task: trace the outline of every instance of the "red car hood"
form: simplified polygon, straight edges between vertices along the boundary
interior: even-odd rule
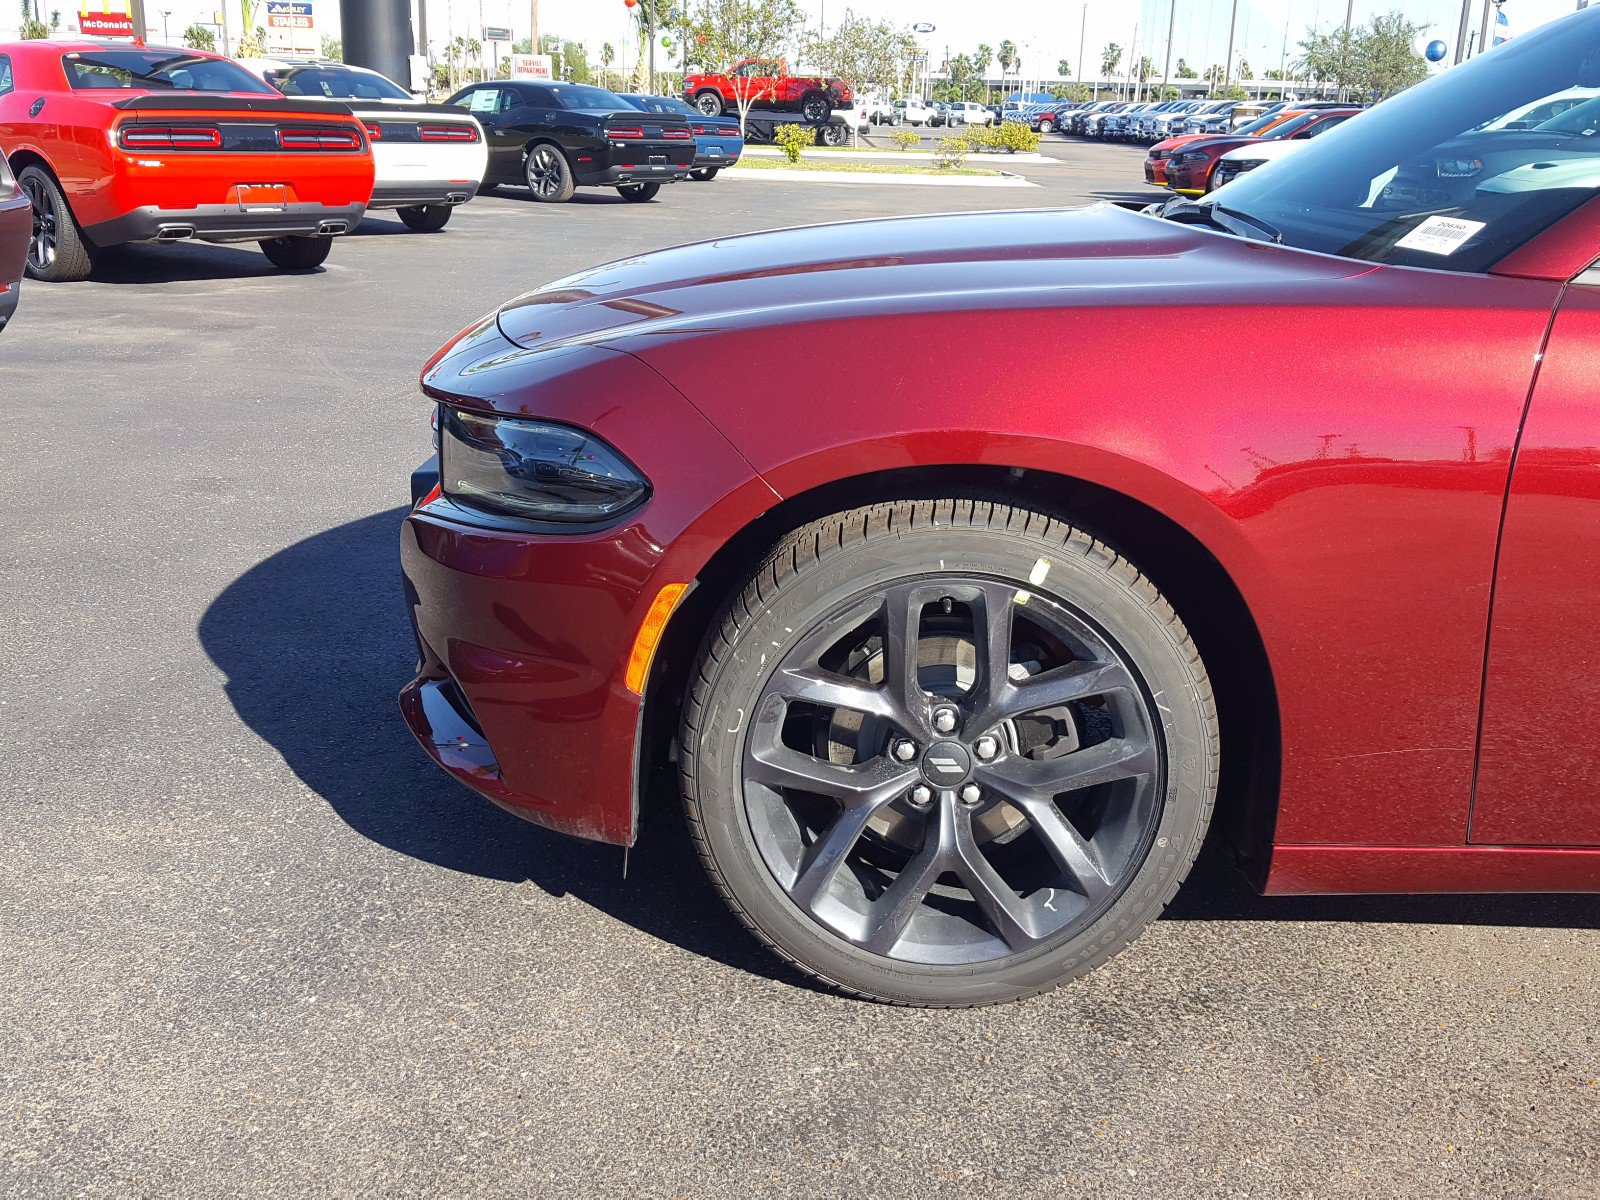
[[[945,311],[977,312],[1138,303],[1216,303],[1222,289],[1248,292],[1259,305],[1277,284],[1302,283],[1309,277],[1342,278],[1352,273],[1352,264],[1143,216],[1108,203],[1078,209],[937,215],[818,226],[726,238],[623,259],[562,279],[512,301],[497,313],[501,333],[529,350],[608,341],[647,356],[651,343],[744,328]]]

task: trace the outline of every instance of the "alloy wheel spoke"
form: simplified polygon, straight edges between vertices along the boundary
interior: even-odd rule
[[[913,720],[917,728],[908,732],[929,734],[924,715],[926,697],[918,678],[917,647],[923,603],[919,589],[914,586],[891,588],[885,596],[882,610],[884,686],[908,718]]]
[[[948,868],[950,856],[947,848],[952,843],[954,814],[950,805],[941,805],[937,821],[928,824],[923,846],[901,871],[873,907],[873,920],[861,945],[870,952],[889,955],[900,941],[906,929],[940,875]]]
[[[952,865],[989,921],[997,935],[1014,951],[1024,950],[1036,944],[1040,939],[1029,926],[1019,898],[983,854],[973,837],[970,813],[962,811],[954,819]]]
[[[1090,901],[1098,899],[1110,889],[1110,881],[1088,841],[1064,819],[1053,801],[1030,795],[1025,798],[1018,798],[1017,802],[1048,851],[1058,865]]]
[[[1001,717],[1018,716],[1044,708],[1060,706],[1113,692],[1129,690],[1134,687],[1132,676],[1121,664],[1093,661],[1078,661],[1043,673],[1013,685],[1006,699]]]
[[[1031,796],[1047,800],[1060,793],[1079,790],[1105,783],[1145,776],[1157,770],[1158,757],[1148,739],[1140,736],[1111,739],[1054,759],[1038,761],[1020,758],[1005,759],[979,768],[979,780],[1022,804]]]
[[[751,780],[774,787],[798,789],[834,798],[847,807],[876,807],[911,787],[916,771],[882,758],[860,765],[839,764],[794,750],[776,741],[775,731],[764,746],[752,746],[748,758],[747,774]]]
[[[900,708],[888,691],[847,677],[821,671],[797,668],[785,668],[776,673],[768,689],[790,701],[800,701],[832,708],[840,708],[889,720],[899,720]]]
[[[972,604],[977,674],[972,691],[973,702],[981,716],[969,726],[974,730],[986,727],[1000,718],[988,716],[1001,707],[1013,688],[1009,675],[1013,629],[1015,590],[988,585],[980,589]]]
[[[875,810],[873,806],[845,807],[811,846],[800,867],[790,893],[795,902],[809,911],[814,911],[817,900],[828,891],[842,866],[855,846]]]

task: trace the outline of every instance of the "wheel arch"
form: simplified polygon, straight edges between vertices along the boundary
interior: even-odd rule
[[[1265,879],[1279,800],[1280,721],[1275,683],[1260,628],[1240,588],[1213,550],[1194,532],[1137,498],[1085,479],[1037,469],[974,465],[892,469],[837,479],[789,496],[740,528],[715,551],[696,574],[695,583],[668,624],[647,681],[636,768],[643,792],[653,778],[659,786],[672,777],[669,764],[681,703],[703,641],[730,597],[737,594],[754,566],[785,537],[814,520],[852,508],[904,499],[953,496],[1029,506],[1066,520],[1098,536],[1134,562],[1168,598],[1197,642],[1217,695],[1223,753],[1213,834],[1225,838],[1256,885]]]

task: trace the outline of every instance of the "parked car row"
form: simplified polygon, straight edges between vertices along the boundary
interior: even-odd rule
[[[284,270],[307,271],[326,261],[334,238],[355,228],[370,210],[392,210],[413,231],[435,232],[484,187],[525,185],[539,201],[564,202],[579,187],[613,187],[627,201],[650,201],[665,183],[713,177],[743,153],[738,122],[703,114],[679,98],[620,96],[600,88],[555,82],[501,81],[470,85],[440,104],[425,104],[380,74],[336,62],[287,59],[233,60],[204,51],[82,39],[0,43],[0,255],[19,209],[31,209],[25,272],[40,281],[63,282],[87,278],[99,250],[132,242],[258,243],[271,262]],[[8,285],[0,258],[0,322],[15,308],[15,285]]]
[[[1285,108],[1264,115],[1229,135],[1190,134],[1165,140],[1150,148],[1145,163],[1145,182],[1167,188],[1183,195],[1194,196],[1204,195],[1230,178],[1272,157],[1278,157],[1358,115],[1363,110],[1348,105],[1343,108]]]

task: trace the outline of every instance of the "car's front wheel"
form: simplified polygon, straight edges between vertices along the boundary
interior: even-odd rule
[[[800,105],[800,114],[807,123],[814,125],[821,125],[827,122],[831,116],[833,109],[832,100],[823,92],[811,92],[803,96]]]
[[[398,215],[408,229],[418,232],[435,232],[442,229],[449,221],[453,212],[453,207],[449,205],[425,205],[398,209]]]
[[[1194,860],[1211,813],[1218,763],[1217,719],[1205,667],[1173,608],[1133,564],[1082,531],[1043,514],[980,500],[941,499],[880,505],[827,518],[801,529],[770,555],[708,636],[682,716],[680,767],[687,815],[705,866],[735,914],[779,955],[840,989],[891,1003],[952,1007],[995,1003],[1041,992],[1092,969],[1128,944],[1165,907]]]
[[[699,112],[707,116],[720,116],[724,114],[725,105],[723,99],[718,93],[710,91],[703,91],[696,96],[694,103]]]
[[[333,242],[332,236],[286,236],[261,240],[259,246],[270,262],[281,270],[297,272],[310,271],[322,265],[329,256]]]

